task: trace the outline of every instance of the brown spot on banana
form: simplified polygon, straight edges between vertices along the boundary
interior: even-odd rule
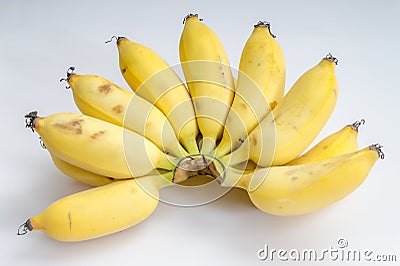
[[[54,127],[74,132],[76,134],[80,134],[82,133],[82,129],[81,122],[83,122],[82,118],[77,120],[74,120],[68,123],[56,123],[55,122]]]
[[[91,135],[90,134],[90,138],[95,140],[96,139],[101,136],[105,134],[107,132],[104,130],[100,130],[102,131],[99,131]]]
[[[113,107],[112,110],[114,112],[118,114],[122,113],[124,109],[122,105],[117,105]]]
[[[107,83],[103,85],[98,88],[99,92],[104,94],[107,95],[112,90],[111,86],[113,86],[109,83]]]
[[[246,110],[248,107],[246,103],[242,102],[240,104],[239,102],[239,107],[243,109],[244,110]]]
[[[126,68],[122,68],[121,71],[123,75],[126,71]]]
[[[270,110],[272,110],[276,107],[277,103],[277,101],[272,101],[274,102],[269,103]]]
[[[249,137],[250,143],[251,145],[256,146],[257,146],[257,144],[258,142],[256,137],[249,136],[251,137]]]
[[[72,231],[72,219],[71,212],[68,212],[68,216],[69,226],[69,230]]]

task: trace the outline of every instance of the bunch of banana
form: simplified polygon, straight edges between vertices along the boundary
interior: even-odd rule
[[[185,81],[152,49],[123,37],[115,37],[118,50],[120,71],[133,91],[129,91],[100,76],[75,74],[73,67],[69,68],[65,80],[72,91],[74,101],[81,113],[64,112],[42,117],[35,111],[26,115],[26,126],[39,134],[42,144],[49,152],[56,167],[66,175],[86,184],[97,187],[68,196],[53,203],[40,214],[29,219],[18,228],[18,235],[33,230],[39,230],[60,241],[78,241],[95,238],[125,229],[143,220],[153,212],[159,200],[159,190],[198,175],[208,175],[215,179],[225,188],[238,187],[246,190],[255,206],[266,213],[283,216],[299,215],[315,211],[342,199],[362,184],[378,158],[383,158],[382,146],[376,143],[359,150],[357,137],[359,126],[365,123],[364,119],[346,126],[325,138],[305,152],[323,128],[333,111],[338,97],[338,87],[334,70],[339,60],[329,54],[298,78],[285,95],[285,64],[283,52],[271,30],[269,22],[260,21],[256,24],[243,49],[236,81],[222,42],[214,31],[204,24],[197,14],[188,14],[184,20],[184,26],[179,45],[179,53]]]

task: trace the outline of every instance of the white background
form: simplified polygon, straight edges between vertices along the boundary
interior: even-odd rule
[[[400,261],[399,210],[400,195],[399,156],[399,93],[400,1],[245,1],[238,3],[215,1],[69,1],[1,1],[0,17],[1,150],[0,154],[1,170],[0,202],[1,224],[0,260],[2,265],[141,265],[147,264],[188,265],[266,265],[272,262],[258,260],[256,252],[267,244],[270,248],[322,250],[331,246],[336,247],[338,238],[345,238],[349,243],[349,248],[373,251],[377,254],[395,254]],[[113,35],[122,35],[153,48],[171,64],[179,63],[178,48],[179,37],[183,28],[182,19],[188,12],[199,13],[204,22],[215,30],[224,44],[232,65],[237,67],[243,46],[257,20],[269,20],[285,53],[287,66],[287,88],[306,70],[314,65],[329,52],[338,57],[337,75],[340,93],[336,109],[317,140],[357,119],[366,118],[366,123],[360,130],[359,142],[362,147],[378,142],[384,145],[385,159],[377,162],[364,184],[352,194],[340,202],[311,214],[295,217],[276,217],[263,213],[254,207],[244,191],[234,190],[224,197],[211,204],[194,208],[182,208],[161,204],[147,220],[123,232],[94,240],[76,243],[59,243],[38,232],[32,232],[24,236],[16,236],[17,227],[28,218],[39,213],[58,198],[88,188],[64,176],[52,164],[47,152],[41,149],[37,135],[24,128],[23,114],[36,109],[43,115],[64,111],[77,111],[70,94],[59,81],[70,65],[74,65],[78,73],[99,74],[127,88],[119,72],[116,45],[103,43]],[[326,261],[330,266],[339,263]],[[306,264],[297,262],[292,265]]]

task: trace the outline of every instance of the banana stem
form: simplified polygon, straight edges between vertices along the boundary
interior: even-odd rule
[[[185,157],[189,155],[189,154],[185,149],[185,148],[180,145],[179,146],[178,148],[181,155],[181,156]]]
[[[244,189],[244,190],[248,190],[249,185],[252,177],[252,172],[247,172],[247,173],[244,171],[230,167],[226,169],[226,172],[225,179],[221,184],[221,186],[226,187],[236,187]]]
[[[173,170],[175,169],[177,164],[179,163],[180,159],[174,156],[167,154],[165,154],[165,156],[166,158],[159,161],[157,165],[157,168],[168,170]]]
[[[236,165],[248,160],[249,158],[248,145],[245,144],[247,143],[242,143],[242,144],[239,148],[228,154],[219,159],[225,165],[232,165],[230,166]]]
[[[181,139],[182,144],[185,149],[186,149],[189,154],[198,154],[199,152],[199,151],[196,140],[194,137],[192,138]]]
[[[214,150],[216,145],[215,146],[216,141],[214,139],[207,137],[209,138],[204,138],[202,139],[201,152],[203,154],[209,154]]]

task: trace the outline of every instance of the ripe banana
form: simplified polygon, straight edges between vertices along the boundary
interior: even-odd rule
[[[216,142],[221,138],[223,131],[223,127],[234,96],[234,81],[228,59],[222,44],[215,32],[200,21],[197,14],[190,14],[185,17],[184,28],[180,39],[179,48],[179,52],[182,69],[192,98],[196,115],[198,126],[203,138],[201,148],[201,152],[206,154],[212,152],[215,148]]]
[[[198,131],[194,109],[188,90],[182,81],[176,73],[159,55],[149,48],[140,44],[131,41],[124,37],[117,37],[117,45],[119,53],[119,61],[121,73],[131,88],[135,91],[137,95],[145,99],[160,109],[169,120],[179,140],[189,153],[194,154],[199,152],[197,145],[196,139]]]
[[[265,212],[273,215],[286,216],[299,215],[315,211],[342,199],[359,187],[365,179],[376,161],[379,157],[383,159],[383,153],[380,145],[376,144],[355,152],[338,156],[308,164],[288,166],[276,166],[256,169],[254,172],[245,173],[242,177],[240,171],[235,174],[235,170],[230,169],[226,176],[227,178],[222,185],[227,186],[235,185],[248,191],[249,196],[256,207]],[[254,185],[253,180],[257,181]]]
[[[358,130],[359,126],[365,123],[364,119],[359,120],[361,121],[357,121],[352,124],[346,126],[337,132],[334,133],[325,138],[318,143],[311,149],[301,156],[293,160],[285,165],[297,165],[314,162],[353,152],[358,151],[358,144],[357,140],[358,134]]]
[[[51,155],[52,160],[54,164],[61,172],[70,177],[85,184],[93,186],[100,186],[108,184],[113,182],[115,180],[113,179],[105,176],[99,175],[68,163],[65,161],[50,153]]]
[[[118,179],[130,177],[139,177],[148,174],[156,169],[162,169],[171,170],[175,169],[174,162],[175,159],[165,154],[150,141],[138,134],[113,124],[91,117],[74,113],[59,113],[44,117],[38,117],[36,112],[32,112],[26,116],[27,120],[27,126],[39,134],[46,148],[53,154],[65,161],[69,163],[94,173]]]
[[[246,43],[241,56],[235,96],[225,124],[223,137],[216,150],[216,156],[220,157],[227,154],[232,150],[236,149],[247,136],[257,125],[281,100],[283,96],[285,87],[285,78],[286,74],[284,56],[281,48],[270,31],[270,23],[260,21],[255,25],[252,33]]]
[[[222,44],[215,32],[201,22],[196,15],[190,14],[184,18],[184,28],[180,39],[179,50],[181,65],[188,88],[174,70],[153,50],[122,37],[116,37],[121,72],[134,93],[124,90],[113,83],[99,76],[74,74],[72,67],[68,71],[66,80],[72,89],[76,104],[83,114],[59,113],[45,117],[38,117],[36,111],[26,115],[26,126],[40,135],[42,145],[47,148],[57,168],[72,178],[97,187],[68,196],[53,203],[39,215],[30,218],[18,228],[18,235],[33,230],[40,230],[56,240],[69,242],[87,240],[123,230],[143,220],[153,212],[159,202],[159,189],[198,175],[207,175],[215,179],[224,187],[237,187],[246,190],[255,206],[266,213],[282,216],[300,215],[317,210],[342,199],[361,185],[379,157],[383,159],[382,145],[377,144],[358,150],[358,128],[364,120],[355,122],[328,136],[302,155],[304,151],[315,139],[329,118],[336,103],[338,90],[334,69],[338,60],[329,54],[318,64],[303,74],[283,97],[286,73],[283,52],[270,31],[269,23],[259,22],[254,28],[243,49],[239,67],[238,81],[233,77],[230,65]],[[197,142],[201,142],[201,154]]]
[[[248,137],[240,147],[231,153],[220,159],[224,162],[228,162],[232,165],[245,161],[249,159],[258,165],[264,167],[272,165],[283,165],[287,163],[300,155],[315,138],[324,126],[333,111],[337,98],[337,83],[334,71],[337,59],[329,54],[324,58],[314,67],[309,70],[300,77],[272,112],[266,116],[254,130],[250,133]]]
[[[74,100],[77,106],[82,113],[124,127],[137,133],[147,138],[165,153],[178,157],[186,156],[188,154],[181,146],[170,123],[165,115],[156,107],[136,94],[123,89],[110,81],[102,77],[94,75],[79,75],[69,71],[66,79],[72,89]]]
[[[158,203],[158,192],[160,188],[171,184],[172,171],[163,176],[159,175],[140,177],[140,181],[133,179],[116,181],[110,184],[90,189],[76,193],[56,201],[52,204],[40,214],[27,220],[18,230],[19,235],[25,234],[29,231],[34,230],[39,230],[44,232],[50,237],[59,241],[69,242],[86,240],[99,237],[123,230],[140,222],[149,216],[154,210]]]

